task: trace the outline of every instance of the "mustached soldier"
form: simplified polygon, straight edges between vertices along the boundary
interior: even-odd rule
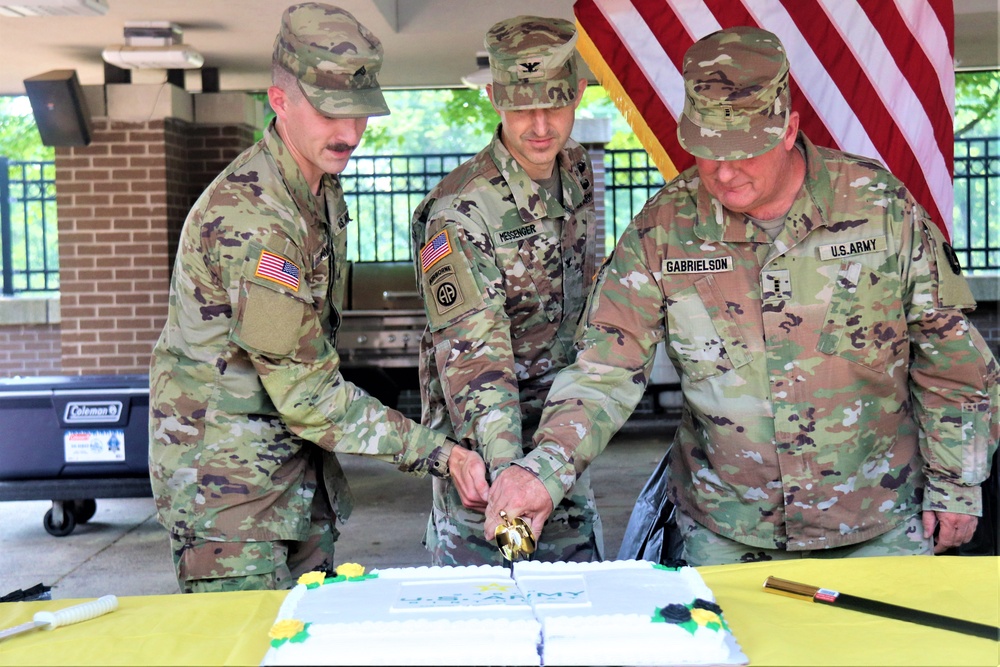
[[[573,336],[595,269],[595,216],[592,167],[584,149],[569,137],[586,80],[577,77],[575,26],[562,19],[521,16],[494,24],[485,38],[493,80],[486,90],[501,120],[491,144],[442,180],[415,211],[411,225],[417,280],[430,322],[421,343],[422,424],[465,441],[482,454],[494,476],[529,448],[542,406],[556,373],[574,359]],[[452,483],[437,479],[425,542],[436,565],[501,563],[501,557],[493,541],[483,538],[483,513],[464,508]],[[550,516],[534,558],[548,560],[600,560],[603,537],[588,475],[580,477]]]
[[[172,278],[167,322],[153,353],[151,368],[150,468],[159,521],[168,531],[179,584],[184,592],[289,588],[303,571],[332,567],[336,535],[335,514],[343,521],[350,512],[350,493],[334,452],[371,455],[416,474],[452,475],[469,502],[485,505],[485,468],[479,457],[384,406],[342,378],[334,342],[339,322],[336,295],[343,293],[348,214],[338,178],[366,128],[368,118],[389,113],[376,78],[382,61],[382,44],[348,12],[328,5],[304,3],[286,9],[275,44],[268,97],[277,117],[265,131],[263,139],[234,160],[199,198],[184,225]]]

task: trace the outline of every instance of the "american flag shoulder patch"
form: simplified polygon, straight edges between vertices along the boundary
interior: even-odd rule
[[[297,291],[300,283],[300,269],[297,265],[281,256],[266,250],[262,250],[255,272],[256,276],[272,281]]]
[[[447,230],[443,230],[424,245],[420,252],[422,272],[426,272],[436,263],[448,255],[452,252],[452,248]]]

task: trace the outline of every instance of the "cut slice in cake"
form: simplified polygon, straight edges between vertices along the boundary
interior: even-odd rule
[[[747,660],[730,631],[711,591],[696,570],[690,567],[670,568],[644,561],[606,561],[591,563],[563,563],[519,562],[514,565],[514,577],[542,625],[542,661],[544,665],[719,665],[746,664]]]

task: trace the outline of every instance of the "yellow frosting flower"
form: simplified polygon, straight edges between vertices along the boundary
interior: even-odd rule
[[[698,608],[691,609],[691,618],[700,626],[705,626],[711,623],[721,624],[721,621],[718,615],[710,610]]]
[[[336,574],[339,576],[344,576],[350,578],[363,576],[365,572],[365,567],[356,563],[343,563],[336,568]]]
[[[323,584],[326,576],[324,572],[318,571],[312,571],[303,574],[298,578],[297,583],[301,585],[309,586],[310,584],[321,585]]]
[[[290,639],[304,630],[304,624],[302,621],[293,619],[286,619],[276,622],[269,631],[269,637],[273,639]]]

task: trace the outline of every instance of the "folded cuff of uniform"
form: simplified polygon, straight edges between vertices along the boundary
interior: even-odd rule
[[[926,483],[923,502],[923,510],[930,511],[964,514],[982,517],[982,490],[980,486],[967,486],[937,478],[929,478]]]
[[[560,502],[574,485],[577,479],[576,469],[573,464],[562,456],[559,448],[554,447],[550,448],[543,443],[513,464],[527,470],[537,476],[550,495],[554,507]]]

